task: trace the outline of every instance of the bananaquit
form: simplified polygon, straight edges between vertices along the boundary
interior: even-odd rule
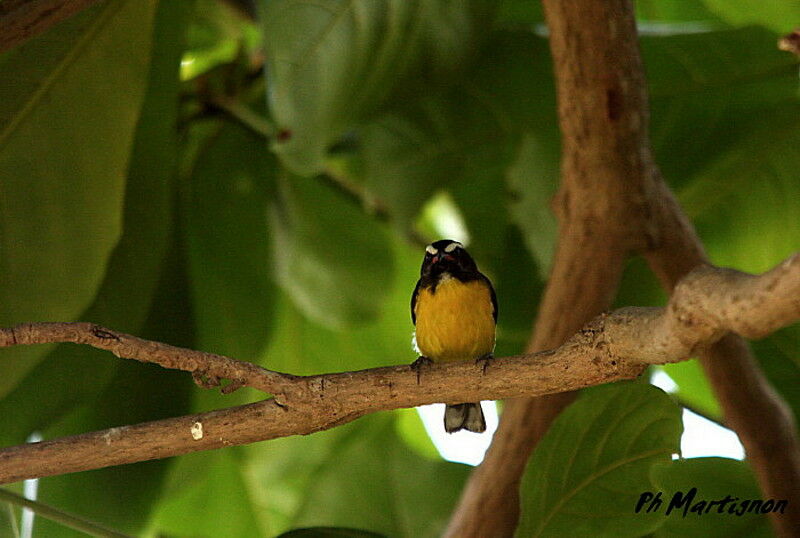
[[[429,361],[490,360],[495,344],[495,333],[497,314],[497,304],[495,292],[489,279],[479,271],[475,262],[460,243],[452,240],[439,240],[427,246],[421,269],[421,275],[411,298],[411,313],[415,328],[415,347],[421,357],[411,366],[417,369],[423,363]],[[464,429],[478,433],[485,431],[486,425],[480,402],[445,406],[444,429],[450,433]]]

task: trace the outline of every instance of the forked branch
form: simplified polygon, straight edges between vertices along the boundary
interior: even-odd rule
[[[597,317],[558,348],[544,352],[496,359],[484,373],[479,365],[469,362],[435,365],[423,371],[420,382],[408,366],[385,367],[359,371],[300,377],[271,371],[255,365],[220,356],[144,340],[87,323],[38,323],[0,329],[0,347],[57,342],[74,342],[108,350],[118,356],[188,371],[196,377],[229,378],[237,385],[249,386],[273,394],[272,398],[254,404],[12,447],[0,450],[0,483],[91,469],[324,430],[373,412],[439,402],[447,403],[551,394],[639,376],[647,365],[686,360],[732,331],[756,339],[800,319],[800,252],[768,272],[758,276],[708,266],[697,269],[685,277],[666,307],[648,308],[627,307]]]

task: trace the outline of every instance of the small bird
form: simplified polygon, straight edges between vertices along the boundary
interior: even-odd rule
[[[497,303],[495,291],[489,279],[478,270],[476,263],[460,243],[452,240],[442,239],[427,246],[421,269],[421,274],[411,298],[411,314],[415,329],[414,345],[421,357],[411,366],[419,372],[420,365],[430,361],[490,360],[495,346],[495,334],[497,315]],[[444,428],[449,434],[464,429],[478,433],[485,432],[486,426],[480,402],[446,405],[444,417]]]

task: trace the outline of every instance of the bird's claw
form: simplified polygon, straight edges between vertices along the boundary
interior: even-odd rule
[[[486,370],[494,359],[493,353],[487,353],[487,354],[475,360],[476,365],[481,366],[482,370],[482,375],[486,375]]]
[[[419,356],[410,366],[411,370],[416,371],[417,381],[418,386],[420,383],[420,379],[421,369],[428,366],[432,365],[433,361],[427,357]]]

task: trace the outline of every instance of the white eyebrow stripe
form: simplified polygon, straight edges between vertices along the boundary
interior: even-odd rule
[[[446,253],[450,253],[453,252],[456,248],[460,247],[464,248],[462,244],[457,242],[451,242],[451,243],[447,245],[444,249]]]
[[[426,252],[432,255],[433,255],[437,254],[438,250],[434,247],[432,245],[428,245],[426,248]]]

